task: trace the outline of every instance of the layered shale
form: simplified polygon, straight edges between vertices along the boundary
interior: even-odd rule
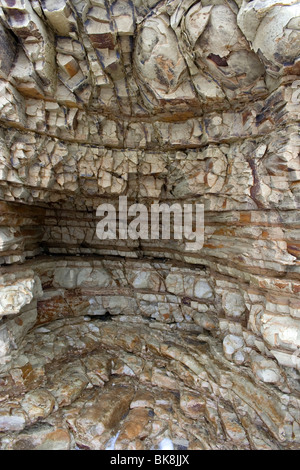
[[[300,161],[299,157],[300,81],[300,4],[295,0],[161,0],[0,0],[0,449],[160,449],[300,449]],[[183,240],[139,239],[100,240],[96,233],[98,207],[102,204],[118,204],[119,196],[126,196],[129,204],[204,204],[204,248],[189,251]]]

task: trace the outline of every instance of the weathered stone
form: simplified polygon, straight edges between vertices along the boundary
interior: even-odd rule
[[[223,345],[224,353],[227,359],[231,360],[232,359],[241,351],[244,345],[243,337],[232,335],[228,335],[224,338]]]
[[[42,423],[36,425],[17,434],[11,441],[4,445],[4,450],[70,450],[71,446],[71,437],[69,432],[67,429],[63,429],[58,426],[52,426],[46,423]]]
[[[190,393],[184,392],[186,393],[181,393],[180,398],[180,406],[183,411],[190,417],[194,419],[196,419],[203,415],[203,413],[205,406],[205,400],[200,396],[195,395],[197,394]]]
[[[31,278],[27,278],[17,281],[13,284],[9,284],[8,286],[2,285],[0,297],[0,315],[10,315],[19,313],[23,307],[31,302],[35,296],[37,297],[41,296],[41,289],[39,277],[34,279],[33,277]],[[3,282],[7,282],[4,277]]]
[[[80,365],[74,364],[70,364],[65,367],[63,371],[59,370],[53,378],[54,386],[49,388],[51,392],[56,399],[59,406],[65,406],[71,404],[76,398],[80,396],[81,392],[85,389],[89,381],[85,373],[85,369]]]
[[[98,0],[2,0],[0,8],[0,443],[0,449],[73,449],[78,448],[132,450],[165,449],[295,449],[300,445],[299,391],[300,349],[299,214],[300,175],[299,100],[299,2],[295,0],[212,1]],[[152,236],[150,216],[140,238],[124,236],[117,223],[125,220],[125,211],[117,212],[116,238],[98,238],[99,204],[118,205],[118,196],[127,196],[127,204],[144,204],[148,211],[153,202],[183,209],[188,204],[204,204],[203,244],[195,250],[179,235],[183,221],[173,215],[169,239]]]
[[[221,419],[225,429],[226,434],[230,437],[230,439],[238,445],[243,446],[248,446],[248,442],[245,431],[241,424],[239,423],[237,418],[235,414],[231,412],[227,412],[226,410],[220,409],[220,413]]]
[[[276,362],[269,359],[264,358],[264,357],[257,354],[251,354],[251,367],[254,373],[258,379],[266,383],[273,383],[278,384],[283,381],[283,377],[281,375],[281,371]]]
[[[103,392],[96,403],[91,405],[87,404],[80,414],[76,421],[76,425],[79,434],[83,436],[83,439],[93,438],[97,436],[101,436],[105,431],[110,430],[116,425],[129,408],[130,402],[133,395],[133,391],[132,389],[120,386],[117,386]]]
[[[26,418],[24,413],[20,413],[16,410],[3,409],[1,410],[0,411],[0,431],[3,432],[19,431],[23,429],[24,429],[25,425]]]
[[[115,449],[117,450],[122,440],[126,440],[128,443],[127,445],[135,439],[142,439],[148,436],[150,430],[150,426],[147,426],[151,417],[147,409],[136,408],[130,411],[124,422],[116,443]]]
[[[34,422],[40,418],[44,418],[48,416],[52,411],[54,407],[55,403],[55,399],[47,390],[39,389],[34,390],[34,391],[27,393],[25,397],[22,401],[21,405],[23,409],[29,417],[30,422]]]
[[[154,396],[148,391],[138,391],[134,397],[130,405],[130,408],[153,408],[154,402]]]

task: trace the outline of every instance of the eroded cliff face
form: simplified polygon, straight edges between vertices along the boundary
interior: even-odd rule
[[[300,85],[300,6],[297,1],[185,0],[0,0],[0,445],[1,449],[69,449],[79,448],[152,449],[164,445],[178,449],[275,449],[300,448],[300,310],[299,217],[300,169],[299,149]],[[132,202],[202,203],[205,207],[205,241],[202,250],[188,252],[181,240],[99,240],[96,234],[96,209],[101,203],[115,203],[122,194]]]

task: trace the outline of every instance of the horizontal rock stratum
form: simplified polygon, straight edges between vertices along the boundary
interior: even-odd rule
[[[161,0],[0,0],[0,449],[122,449],[131,450],[158,449],[166,444],[176,450],[242,449],[300,449],[300,213],[300,4],[295,0]],[[97,208],[102,204],[117,204],[120,196],[126,196],[129,204],[204,204],[204,246],[193,252],[179,239],[131,239],[101,240],[97,235]]]

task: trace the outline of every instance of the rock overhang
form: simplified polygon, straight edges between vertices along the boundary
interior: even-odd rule
[[[196,420],[181,442],[193,448],[248,448],[297,447],[299,442],[298,398],[299,269],[299,5],[296,1],[280,2],[164,1],[68,2],[2,1],[1,5],[0,166],[1,228],[0,232],[2,317],[0,335],[1,369],[6,385],[0,390],[3,395],[15,384],[20,392],[13,414],[5,400],[1,413],[0,430],[16,433],[10,443],[3,439],[3,446],[23,446],[23,427],[42,421],[33,445],[50,446],[48,434],[54,431],[57,446],[74,447],[74,443],[93,448],[104,448],[120,419],[122,431],[116,448],[159,445],[150,416],[159,413],[160,401],[154,390],[171,391],[161,412],[173,420],[170,408],[180,408],[183,418]],[[186,253],[184,245],[175,241],[101,241],[95,236],[96,210],[101,202],[116,202],[121,194],[133,202],[200,202],[205,206],[205,246],[197,253]],[[134,408],[132,386],[149,395],[137,417],[131,412],[124,422],[110,403],[116,375],[128,389],[123,409]],[[71,404],[84,410],[76,421],[66,414],[65,406]],[[179,442],[180,432],[168,427],[165,436]],[[99,411],[96,404],[99,389],[105,405]],[[99,428],[94,421],[98,412],[104,417]],[[145,426],[132,434],[140,418]],[[36,405],[41,396],[46,401],[43,409]],[[57,409],[53,425],[46,419]],[[272,394],[272,405],[264,393]],[[202,419],[210,421],[206,431]],[[261,431],[250,423],[261,423]]]

